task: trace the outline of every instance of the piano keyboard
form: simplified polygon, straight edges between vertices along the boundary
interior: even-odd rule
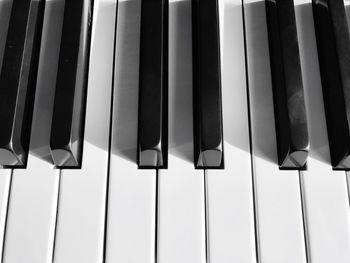
[[[231,262],[270,263],[350,263],[350,242],[349,103],[350,0],[36,0],[0,0],[0,186],[0,263],[95,263],[99,262],[168,263],[227,263]]]

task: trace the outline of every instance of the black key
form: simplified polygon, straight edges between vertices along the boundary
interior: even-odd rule
[[[29,144],[36,84],[38,65],[44,8],[44,1],[32,0],[13,0],[2,66],[0,76],[0,121],[1,125],[0,132],[0,165],[6,167],[25,167],[27,160]]]
[[[138,139],[138,162],[139,168],[167,168],[167,162],[168,138],[167,140],[168,128],[167,118],[168,112],[168,0],[142,0],[141,13],[141,35],[140,54],[139,99]]]
[[[272,82],[274,105],[276,133],[278,156],[278,162],[281,169],[305,169],[309,150],[309,140],[306,111],[298,43],[294,6],[293,0],[266,0],[266,11],[268,31]]]
[[[350,45],[349,30],[343,0],[313,0],[313,11],[318,53],[325,109],[329,143],[331,158],[331,162],[334,169],[350,170],[350,133],[349,129],[350,125],[349,121],[350,115]]]
[[[221,92],[220,46],[218,3],[217,0],[192,0],[193,59],[193,92],[194,114],[194,149],[195,167],[208,169],[213,168],[224,168],[223,147],[222,109]]]
[[[60,49],[58,69],[51,132],[50,145],[52,158],[56,167],[61,168],[81,167],[85,113],[89,56],[91,32],[92,6],[92,1],[86,0],[65,1],[61,44]]]

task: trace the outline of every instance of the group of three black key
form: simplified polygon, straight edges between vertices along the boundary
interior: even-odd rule
[[[0,76],[0,165],[4,167],[19,168],[26,167],[28,153],[41,39],[45,0],[13,0]],[[65,4],[51,130],[50,146],[52,161],[57,168],[71,168],[81,166],[89,58],[93,0],[65,0]],[[281,169],[305,169],[309,148],[309,139],[296,25],[293,0],[270,0],[265,2],[268,31],[278,153],[278,162]],[[141,24],[137,161],[140,168],[167,168],[168,132],[168,0],[142,0],[141,9]],[[220,42],[218,0],[192,0],[193,86],[194,160],[195,167],[201,169],[217,169],[224,168],[224,157],[221,95]],[[332,165],[334,169],[350,169],[350,132],[349,128],[350,100],[350,49],[350,38],[343,0],[312,0],[317,43]]]
[[[167,108],[168,96],[168,0],[143,0],[141,8],[140,71],[138,142],[138,164],[140,168],[167,168],[168,112]],[[193,93],[194,145],[194,163],[196,168],[223,168],[223,142],[221,100],[220,52],[218,2],[210,0],[192,0],[193,54]]]

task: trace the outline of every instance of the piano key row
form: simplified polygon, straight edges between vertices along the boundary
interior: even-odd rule
[[[189,43],[190,1],[172,3],[170,11],[170,29],[169,68],[169,157],[168,170],[149,170],[141,171],[136,169],[138,72],[137,35],[139,19],[136,14],[141,12],[139,1],[120,1],[119,8],[114,81],[113,76],[113,61],[115,1],[96,0],[93,43],[92,44],[83,159],[81,170],[52,170],[50,165],[30,153],[26,170],[13,170],[12,176],[4,169],[4,190],[8,189],[12,178],[3,262],[51,262],[52,258],[57,262],[100,262],[103,258],[108,262],[153,262],[156,256],[160,262],[203,262],[207,259],[214,262],[255,262],[257,257],[261,262],[305,262],[307,257],[319,262],[348,262],[349,228],[348,201],[344,176],[329,177],[334,174],[327,163],[327,138],[323,123],[317,123],[319,118],[309,105],[317,104],[317,112],[323,111],[322,99],[317,84],[305,85],[306,103],[309,108],[311,142],[309,168],[306,175],[293,171],[283,172],[276,167],[274,129],[271,82],[269,78],[269,63],[264,1],[246,1],[244,6],[247,67],[251,113],[247,111],[243,25],[241,1],[220,1],[221,26],[229,37],[220,42],[223,52],[223,127],[225,135],[225,160],[235,160],[226,163],[226,170],[209,170],[202,172],[193,170],[192,145],[192,118],[187,117],[191,109],[191,76],[187,67],[192,63]],[[304,83],[316,82],[318,71],[314,70],[316,43],[299,36]],[[114,89],[111,135],[109,147],[109,117],[101,117],[110,110],[112,80]],[[251,167],[247,119],[250,114],[252,127],[253,169]],[[64,10],[62,1],[51,1],[51,11],[45,15],[46,23],[58,9]],[[53,62],[46,56],[40,56],[39,68],[45,68]],[[301,26],[302,11],[296,9],[298,33]],[[33,126],[40,121],[40,113],[37,109],[34,113]],[[49,26],[45,27],[43,36],[49,42]],[[57,17],[56,23],[51,21],[51,26],[61,27]],[[304,7],[311,16],[311,4]],[[313,58],[303,62],[303,55]],[[133,34],[127,33],[130,28],[136,29]],[[255,47],[260,44],[260,57]],[[36,135],[32,130],[31,145]],[[32,239],[36,239],[35,245],[27,242]],[[41,212],[32,213],[33,206]],[[176,34],[177,26],[184,29]],[[178,55],[186,63],[178,62]],[[107,247],[103,247],[104,233]],[[231,46],[239,42],[234,51]],[[315,146],[323,147],[321,153]],[[45,47],[41,54],[49,51]],[[260,40],[254,33],[260,33]],[[57,203],[59,212],[56,219]],[[307,24],[310,29],[310,19]]]
[[[4,126],[1,131],[0,164],[5,167],[25,167],[28,153],[36,80],[36,74],[44,1],[14,1],[11,10],[0,79],[2,89],[1,114],[0,119]],[[309,150],[309,141],[302,75],[300,65],[298,40],[293,1],[267,1],[266,9],[275,115],[276,135],[279,157],[278,162],[281,169],[305,169]],[[57,168],[67,168],[80,167],[82,150],[85,110],[86,85],[88,69],[90,39],[91,1],[80,0],[65,4],[62,32],[51,126],[50,149],[52,161]],[[138,129],[138,168],[166,168],[168,152],[168,32],[168,9],[167,0],[142,3],[139,100]],[[221,98],[221,81],[218,15],[218,7],[216,1],[192,1],[193,48],[194,132],[194,164],[196,168],[224,168]],[[334,7],[328,8],[328,1],[313,1],[314,17],[323,83],[329,139],[333,168],[347,170],[348,147],[345,142],[349,132],[346,112],[347,90],[346,74],[348,53],[346,41],[350,41],[348,28],[343,1],[330,2]],[[329,53],[329,45],[334,45]],[[340,20],[335,22],[333,16]]]

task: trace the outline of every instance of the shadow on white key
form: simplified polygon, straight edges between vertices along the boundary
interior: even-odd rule
[[[59,0],[46,1],[43,32],[41,46],[37,87],[33,118],[29,157],[26,169],[14,169],[13,171],[6,230],[3,263],[21,262],[36,263],[52,262],[56,216],[59,181],[59,171],[54,169],[50,158],[49,149],[50,128],[52,115],[53,91],[55,87],[59,48],[60,36],[59,32],[61,31],[63,14],[63,2]]]
[[[242,11],[242,2],[238,0],[233,1],[223,0],[219,2],[221,37],[222,77],[223,122],[225,145],[225,170],[206,170],[207,184],[207,204],[209,251],[209,258],[211,263],[234,262],[256,262],[253,196],[251,158],[250,153],[247,105],[245,59]]]
[[[112,142],[110,165],[108,209],[107,234],[106,262],[155,263],[155,226],[156,170],[139,170],[136,162],[137,146],[138,105],[139,83],[138,79],[139,73],[139,50],[141,1],[136,0],[119,1],[118,9],[117,34],[115,64],[114,103],[113,109]]]
[[[298,171],[282,171],[278,168],[273,105],[268,41],[264,0],[245,0],[245,10],[247,45],[248,67],[252,136],[253,155],[256,201],[257,222],[258,226],[259,257],[261,263],[285,263],[306,262],[306,256],[301,201]]]
[[[350,262],[350,217],[349,204],[345,172],[339,171],[332,171],[330,160],[322,92],[317,54],[317,47],[315,37],[311,0],[295,0],[299,42],[301,55],[301,64],[303,73],[310,133],[311,144],[310,149],[310,156],[308,162],[308,170],[301,173],[305,214],[305,219],[307,226],[309,258],[310,262],[325,263],[333,262],[342,263]]]
[[[192,85],[192,56],[191,1],[170,1],[169,10],[169,145],[168,170],[159,170],[158,207],[158,255],[157,262],[166,263],[201,263],[206,262],[205,233],[204,170],[194,170],[193,158]]]
[[[10,185],[11,183],[11,174],[12,170],[8,169],[1,169],[0,172],[0,263],[1,261],[2,252],[3,246],[3,242],[5,231],[6,218],[8,205]],[[12,4],[12,0],[1,0],[0,3],[0,72],[1,70],[2,62],[4,51],[6,38],[7,34],[10,15],[11,8]]]
[[[116,0],[98,0],[94,2],[92,37],[90,57],[90,65],[88,82],[87,103],[84,142],[82,164],[81,169],[67,169],[61,170],[61,179],[54,259],[54,263],[75,263],[79,262],[90,263],[102,262],[103,256],[105,221],[106,193],[108,166],[108,155],[110,111],[112,88],[113,64],[114,41],[116,6]]]

